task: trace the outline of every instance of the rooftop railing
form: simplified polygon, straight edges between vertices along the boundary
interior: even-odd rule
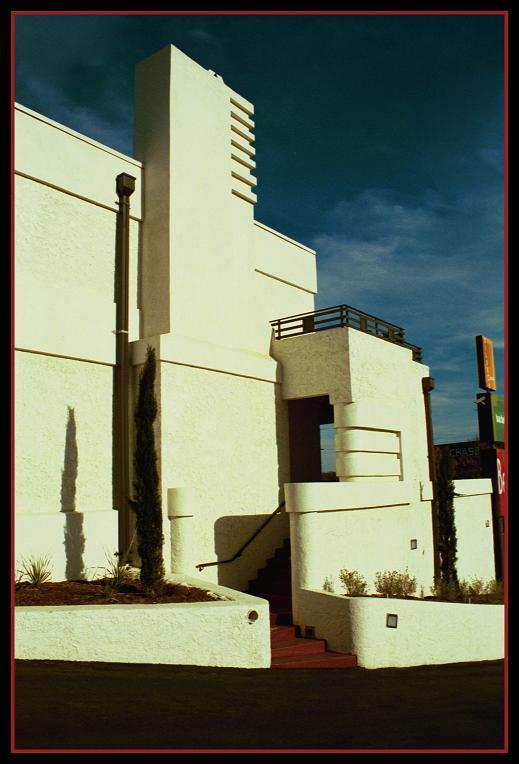
[[[333,307],[277,319],[269,323],[273,327],[275,339],[282,339],[302,334],[315,332],[342,327],[351,327],[411,350],[414,361],[422,362],[422,349],[405,341],[405,333],[403,328],[395,325],[347,305],[340,305]]]

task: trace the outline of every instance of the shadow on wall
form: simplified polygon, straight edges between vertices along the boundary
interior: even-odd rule
[[[220,561],[227,560],[233,557],[270,516],[270,514],[259,514],[257,515],[242,515],[224,516],[217,519],[214,526],[216,559]],[[218,584],[235,588],[234,584],[236,573],[236,566],[241,564],[251,568],[250,578],[255,578],[257,556],[269,557],[270,553],[261,555],[269,529],[270,523],[244,551],[242,555],[233,562],[218,566]],[[276,522],[275,518],[272,522]]]
[[[64,534],[64,542],[66,558],[66,580],[74,580],[84,577],[84,564],[83,555],[85,548],[85,538],[83,532],[83,514],[76,511],[76,487],[78,471],[78,458],[77,431],[74,408],[68,406],[68,412],[65,443],[64,461],[61,484],[61,512],[65,513],[66,519]]]

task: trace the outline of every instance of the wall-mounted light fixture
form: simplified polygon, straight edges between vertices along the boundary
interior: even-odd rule
[[[487,527],[488,528],[490,524],[488,518],[485,523],[485,527]]]
[[[386,627],[391,628],[397,628],[398,620],[398,616],[397,614],[393,614],[387,613],[386,616]]]
[[[417,548],[417,539],[411,539],[410,542],[410,546],[411,550],[416,550]]]

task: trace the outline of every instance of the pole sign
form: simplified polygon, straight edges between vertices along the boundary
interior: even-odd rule
[[[497,484],[498,504],[499,509],[498,512],[501,517],[506,517],[507,501],[507,494],[506,489],[507,485],[506,464],[506,457],[503,449],[496,449]]]
[[[490,396],[492,415],[492,424],[494,436],[494,442],[499,443],[504,443],[505,437],[505,425],[504,402],[503,397],[495,395]]]
[[[504,404],[504,397],[489,393],[478,393],[476,399],[478,415],[479,433],[480,441],[488,445],[493,445],[505,442],[505,427]]]
[[[478,366],[478,382],[480,387],[486,390],[492,391],[496,391],[496,377],[493,347],[493,341],[484,336],[480,335],[476,337],[477,362]]]

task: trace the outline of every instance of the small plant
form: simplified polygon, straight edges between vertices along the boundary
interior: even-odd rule
[[[464,599],[467,599],[471,597],[480,595],[485,592],[485,582],[480,578],[475,576],[469,580],[462,579],[459,583],[459,590]]]
[[[357,596],[366,594],[367,590],[367,580],[357,571],[351,571],[347,569],[341,569],[339,573],[339,578],[348,596]]]
[[[107,574],[106,577],[106,583],[111,590],[119,591],[123,585],[127,584],[132,579],[131,566],[127,563],[123,563],[120,561],[118,553],[114,553],[113,558],[106,554],[107,564],[105,568]]]
[[[323,585],[323,589],[325,592],[334,593],[334,584],[333,577],[331,576],[326,576]]]
[[[17,571],[16,584],[26,580],[31,584],[37,587],[50,579],[52,575],[51,561],[49,556],[41,556],[39,557],[30,557],[21,561],[20,567]]]
[[[395,570],[391,571],[380,571],[376,573],[374,584],[376,591],[380,594],[390,597],[406,597],[415,593],[416,589],[416,578],[411,576],[407,570],[403,573]]]
[[[453,602],[458,600],[460,595],[459,584],[454,581],[446,582],[440,579],[430,589],[433,596],[439,599],[451,601]]]
[[[500,597],[502,597],[504,593],[503,581],[499,580],[492,579],[485,584],[484,591],[485,594]]]

